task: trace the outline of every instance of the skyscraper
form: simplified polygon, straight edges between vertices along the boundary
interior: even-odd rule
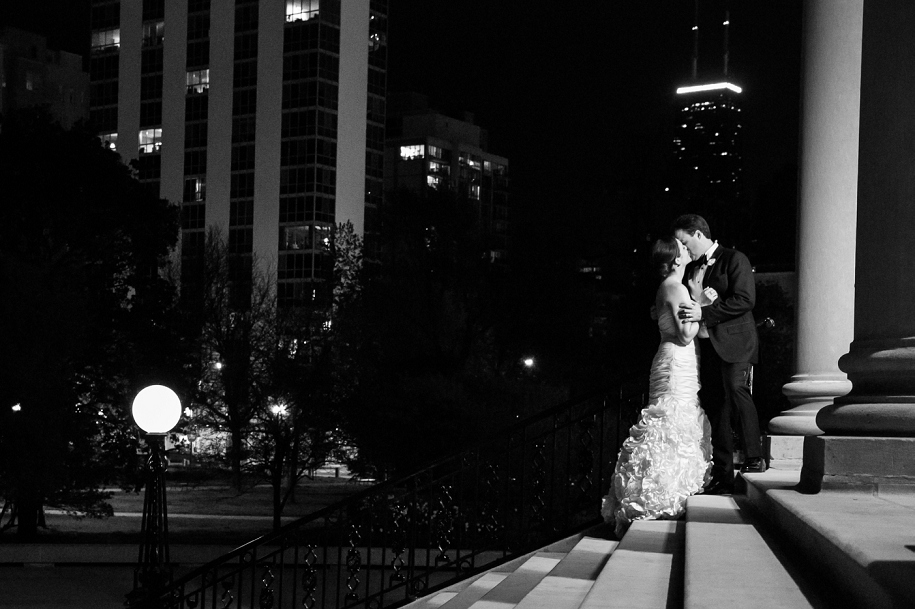
[[[227,241],[235,280],[250,278],[253,258],[274,272],[280,306],[305,305],[320,298],[333,265],[327,245],[335,223],[348,221],[371,241],[375,211],[382,196],[386,70],[386,0],[236,0],[230,1],[92,0],[91,117],[101,136],[118,149],[125,161],[136,161],[140,178],[163,197],[182,204],[181,253],[183,289],[191,290],[202,257],[206,228],[217,227]]]
[[[692,27],[693,41],[691,80],[676,90],[672,159],[670,177],[667,185],[669,195],[679,203],[707,217],[711,224],[721,227],[732,224],[740,205],[742,192],[742,148],[743,130],[740,98],[743,89],[732,81],[729,66],[729,46],[730,12],[726,0],[696,0]]]

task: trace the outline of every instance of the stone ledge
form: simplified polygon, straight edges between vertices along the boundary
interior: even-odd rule
[[[764,474],[745,475],[747,502],[770,523],[778,537],[830,583],[837,593],[853,600],[850,606],[880,609],[910,607],[915,594],[915,504],[910,502],[912,494],[904,489],[900,495],[898,487],[885,487],[883,498],[868,490],[824,490],[817,494],[805,494],[797,490],[800,479],[798,472],[769,471]]]
[[[815,493],[823,489],[868,490],[875,493],[882,484],[900,485],[915,484],[915,438],[898,437],[828,436],[809,436],[804,439],[804,456],[801,483],[804,490]]]

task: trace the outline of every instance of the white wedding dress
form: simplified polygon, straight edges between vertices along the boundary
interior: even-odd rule
[[[620,451],[608,495],[604,497],[601,512],[605,521],[614,524],[618,537],[625,532],[632,521],[642,519],[674,519],[684,514],[687,497],[698,492],[708,479],[711,463],[710,424],[698,401],[699,379],[698,345],[695,340],[685,346],[677,344],[677,321],[667,309],[657,319],[662,340],[651,366],[648,406],[642,410],[639,421],[632,428]]]

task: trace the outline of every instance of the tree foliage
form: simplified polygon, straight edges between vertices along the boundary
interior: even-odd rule
[[[136,437],[126,410],[130,398],[145,381],[167,375],[168,345],[161,332],[172,293],[158,273],[177,237],[177,216],[174,208],[145,189],[117,154],[105,148],[93,134],[79,126],[66,132],[42,110],[27,110],[5,116],[0,133],[0,181],[4,186],[4,203],[0,208],[0,338],[0,364],[0,494],[16,503],[21,536],[35,535],[41,504],[52,504],[97,515],[111,512],[99,487],[117,478],[116,468],[135,460]]]
[[[562,350],[586,336],[586,323],[574,327],[566,313],[579,302],[577,294],[552,294],[548,275],[534,276],[542,268],[518,263],[517,270],[493,262],[474,202],[451,191],[430,191],[420,194],[405,191],[389,193],[382,213],[380,265],[370,267],[360,298],[336,319],[337,339],[352,365],[345,414],[346,429],[359,451],[351,466],[362,474],[376,477],[389,472],[403,472],[448,453],[521,417],[563,400],[570,387],[561,377]],[[534,370],[527,369],[519,363],[524,355],[534,355],[539,362]]]

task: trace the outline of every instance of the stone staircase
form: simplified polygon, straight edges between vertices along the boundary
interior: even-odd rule
[[[773,471],[739,480],[745,494],[730,496],[695,496],[688,499],[686,519],[678,521],[636,521],[618,543],[607,527],[599,527],[572,537],[408,604],[409,609],[572,609],[663,608],[710,609],[739,607],[743,609],[806,609],[915,607],[915,495],[906,489],[887,489],[882,498],[865,491],[824,492],[808,496],[795,490],[800,472]]]

